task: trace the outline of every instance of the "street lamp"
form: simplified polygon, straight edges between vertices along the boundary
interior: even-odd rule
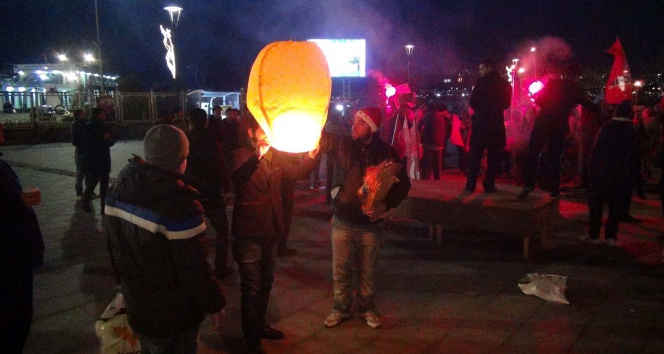
[[[531,47],[530,52],[533,53],[532,60],[533,60],[534,72],[535,77],[537,80],[537,60],[535,52],[536,52],[536,47]]]
[[[99,16],[98,5],[97,0],[95,0],[95,14],[96,24],[97,44],[96,42],[97,48],[97,54],[99,61],[99,65],[100,87],[100,94],[103,95],[105,94],[103,72],[101,54],[101,48],[100,50],[101,44],[100,39]]]
[[[635,104],[634,102],[635,111],[637,109],[638,105],[638,95],[639,91],[642,86],[642,82],[638,80],[634,82],[635,93],[634,100]]]
[[[64,54],[58,54],[57,57],[60,62],[63,62],[68,61],[68,57]]]
[[[405,44],[405,48],[407,53],[407,82],[410,87],[410,58],[413,51],[414,45],[410,44],[406,45]]]
[[[85,62],[94,62],[95,60],[93,54],[89,53],[84,53],[83,56]]]

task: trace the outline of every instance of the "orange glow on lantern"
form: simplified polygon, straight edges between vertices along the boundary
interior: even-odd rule
[[[247,106],[267,135],[272,146],[279,150],[289,152],[304,152],[312,150],[317,146],[321,132],[326,120],[331,92],[331,78],[327,61],[321,49],[313,42],[280,41],[271,43],[262,49],[252,66],[247,91]]]

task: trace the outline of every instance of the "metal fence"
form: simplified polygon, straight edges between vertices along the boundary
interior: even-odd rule
[[[70,124],[73,120],[73,112],[77,109],[85,109],[89,115],[91,110],[97,106],[99,96],[97,93],[80,91],[63,93],[59,92],[28,92],[0,91],[0,102],[3,108],[0,118],[0,122],[6,126],[47,125],[53,125]],[[185,93],[142,92],[126,93],[115,92],[110,97],[113,105],[112,112],[108,116],[109,120],[119,123],[157,123],[167,114],[175,115],[181,110],[187,110]]]

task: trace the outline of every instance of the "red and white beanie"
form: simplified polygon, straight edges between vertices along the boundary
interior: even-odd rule
[[[367,107],[358,111],[355,115],[356,118],[359,118],[366,122],[369,126],[372,132],[377,132],[381,124],[381,112],[380,108],[376,107]]]

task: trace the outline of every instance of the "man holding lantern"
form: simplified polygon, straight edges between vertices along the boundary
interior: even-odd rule
[[[384,199],[377,197],[369,207],[358,197],[358,191],[366,181],[367,169],[401,160],[394,148],[381,140],[377,133],[381,123],[381,111],[376,106],[360,109],[355,115],[350,137],[344,136],[334,140],[322,138],[321,151],[333,157],[338,168],[335,172],[332,184],[332,202],[334,214],[331,222],[332,228],[334,304],[332,312],[323,323],[327,327],[333,327],[349,318],[353,293],[353,272],[358,272],[359,288],[356,297],[359,315],[371,328],[380,328],[381,322],[376,311],[374,277],[381,237],[381,222],[389,209],[394,208],[406,197],[410,188],[410,182],[405,170],[401,165],[391,164],[398,169],[392,176],[396,181],[386,192]]]
[[[317,164],[315,159],[307,157],[299,164],[291,164],[284,160],[271,146],[266,134],[253,117],[248,116],[244,119],[245,131],[251,143],[233,152],[233,161],[231,171],[231,177],[235,190],[235,197],[232,226],[232,233],[235,237],[233,247],[233,256],[238,265],[241,289],[241,315],[243,336],[250,353],[262,353],[260,339],[284,339],[284,334],[270,326],[265,319],[273,281],[279,240],[278,236],[284,231],[283,209],[281,195],[281,184],[284,179],[299,179],[306,178]]]

